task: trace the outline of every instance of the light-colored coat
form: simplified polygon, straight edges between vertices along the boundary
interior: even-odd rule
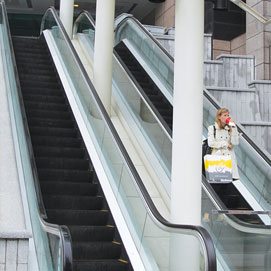
[[[239,175],[238,170],[236,158],[235,154],[234,149],[230,150],[228,147],[230,143],[234,146],[239,144],[239,134],[237,128],[235,127],[232,128],[232,132],[231,134],[229,128],[226,124],[226,126],[220,130],[217,123],[215,123],[216,132],[216,136],[214,138],[214,129],[213,125],[209,126],[208,129],[208,145],[213,148],[213,150],[212,154],[217,155],[229,155],[231,156],[232,164],[232,170],[233,178],[235,179],[239,179]]]

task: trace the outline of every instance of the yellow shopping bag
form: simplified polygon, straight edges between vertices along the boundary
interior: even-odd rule
[[[229,155],[205,155],[204,158],[205,171],[206,175],[206,179],[210,182],[223,183],[232,181],[232,167],[231,156]]]

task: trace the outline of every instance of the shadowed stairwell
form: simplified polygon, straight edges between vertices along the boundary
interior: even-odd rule
[[[101,271],[108,270],[112,271],[133,270],[121,240],[93,167],[67,99],[44,39],[13,37],[13,43],[25,109],[41,188],[42,195],[48,217],[47,222],[68,226],[71,235],[73,254],[73,271]]]

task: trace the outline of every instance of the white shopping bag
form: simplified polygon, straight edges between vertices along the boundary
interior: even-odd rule
[[[229,155],[205,155],[204,158],[204,162],[205,168],[206,178],[209,182],[216,183],[227,183],[232,181],[232,167],[231,156]]]

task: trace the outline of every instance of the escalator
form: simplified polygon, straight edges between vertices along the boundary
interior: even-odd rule
[[[30,212],[29,220],[32,227],[34,248],[39,270],[65,271],[80,270],[165,270],[171,270],[169,258],[171,249],[170,245],[172,237],[190,239],[196,246],[201,260],[195,264],[202,270],[216,271],[215,249],[209,233],[202,226],[172,224],[162,217],[156,208],[122,143],[67,35],[55,9],[50,7],[44,14],[41,25],[41,37],[11,37],[6,12],[5,3],[1,1],[0,10],[3,22],[0,26],[0,54],[5,72],[4,80],[7,88],[18,171],[21,177],[22,196],[26,198]],[[187,260],[194,256],[194,250],[185,255],[176,251],[178,256],[170,262],[175,266],[187,265],[194,266],[196,261]],[[159,251],[164,251],[161,258]]]
[[[120,42],[114,48],[117,56],[119,60],[136,83],[136,84],[140,86],[147,98],[152,107],[154,107],[160,116],[159,117],[163,119],[167,126],[166,129],[170,129],[170,134],[172,134],[173,108],[171,104],[168,100],[159,89],[158,87],[144,69],[124,43]],[[213,189],[221,200],[224,205],[226,209],[248,211],[253,209],[251,207],[242,195],[235,186],[231,182],[226,184],[211,184]],[[241,215],[235,215],[240,219],[248,223],[263,225],[262,220],[256,215],[251,216]]]
[[[87,270],[133,270],[103,193],[93,166],[88,154],[62,85],[55,68],[44,38],[13,37],[12,39],[19,76],[22,93],[35,159],[43,199],[47,216],[47,222],[55,224],[67,225],[72,239],[73,269],[82,271]]]
[[[164,123],[170,131],[172,130],[173,116],[173,108],[170,103],[167,99],[161,92],[158,86],[154,82],[137,60],[129,50],[123,41],[114,47],[115,51],[121,59],[127,68],[127,70],[131,72],[131,74],[143,90],[145,95],[150,102],[151,105],[158,111],[162,118],[165,122]]]

